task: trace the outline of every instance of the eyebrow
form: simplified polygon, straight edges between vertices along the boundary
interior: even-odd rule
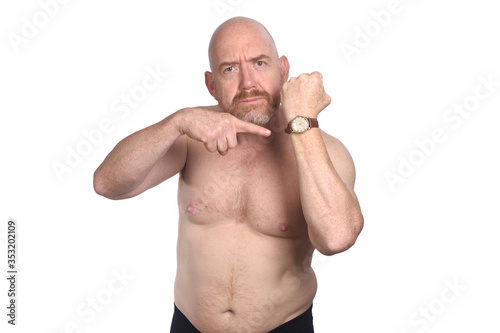
[[[263,54],[250,59],[250,62],[254,62],[264,60],[270,61],[268,60],[272,59],[268,56]],[[238,61],[231,62],[225,61],[226,62],[222,62],[219,66],[219,70],[221,70],[225,68],[230,67],[236,64],[238,64]]]

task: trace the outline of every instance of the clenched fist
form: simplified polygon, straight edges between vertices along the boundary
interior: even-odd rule
[[[302,74],[296,78],[292,78],[283,84],[281,92],[281,101],[283,109],[287,122],[299,115],[312,118],[317,118],[318,114],[331,103],[331,98],[325,91],[323,84],[323,75],[317,71],[310,74]]]

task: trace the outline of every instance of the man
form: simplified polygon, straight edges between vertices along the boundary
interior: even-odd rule
[[[211,72],[205,72],[206,87],[219,104],[215,106],[181,109],[156,124],[135,133],[121,141],[106,158],[94,174],[94,186],[97,193],[111,199],[123,199],[135,196],[180,172],[178,192],[179,216],[177,255],[177,273],[174,292],[175,306],[171,332],[313,332],[311,308],[317,285],[316,277],[310,266],[314,248],[327,256],[341,252],[353,245],[363,226],[363,218],[353,189],[355,177],[354,165],[346,148],[336,139],[320,130],[315,119],[331,100],[324,90],[321,73],[303,74],[288,81],[289,63],[285,56],[279,57],[272,37],[261,24],[251,19],[239,17],[228,20],[216,29],[210,42],[209,53]]]

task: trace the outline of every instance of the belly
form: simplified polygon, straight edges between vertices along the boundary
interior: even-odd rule
[[[316,278],[309,264],[313,249],[307,237],[296,237],[284,238],[261,234],[247,224],[233,220],[223,220],[206,225],[197,224],[181,217],[179,227],[177,275],[175,289],[175,301],[180,310],[186,315],[197,328],[203,332],[267,332],[303,312],[309,307],[316,292]]]

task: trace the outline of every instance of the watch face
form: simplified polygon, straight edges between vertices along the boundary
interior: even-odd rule
[[[294,118],[291,124],[291,127],[294,132],[296,132],[300,133],[305,131],[309,128],[309,124],[308,119],[299,116],[299,117]]]

